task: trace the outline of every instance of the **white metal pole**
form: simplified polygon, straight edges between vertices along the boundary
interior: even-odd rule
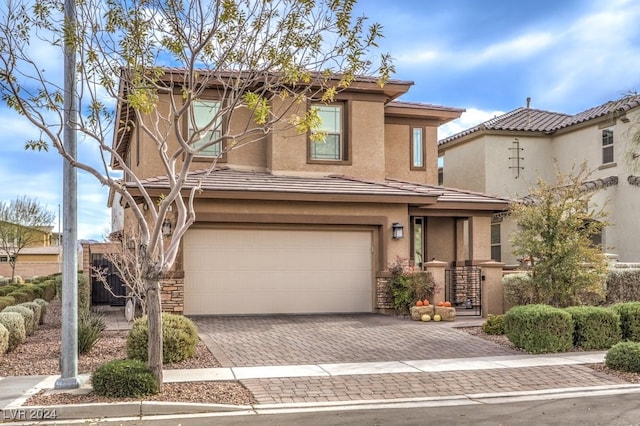
[[[55,389],[77,389],[80,385],[78,375],[77,336],[77,283],[78,279],[77,244],[77,172],[74,166],[65,160],[63,164],[63,208],[64,220],[63,229],[62,310],[61,358],[60,363],[61,377],[56,380]],[[74,126],[77,122],[76,75],[76,53],[73,44],[66,42],[64,49],[64,127],[63,136],[64,148],[72,158],[77,159],[77,141]],[[76,24],[75,0],[65,0],[65,15],[66,25],[70,28],[74,28]],[[74,34],[76,30],[72,30],[70,34]]]

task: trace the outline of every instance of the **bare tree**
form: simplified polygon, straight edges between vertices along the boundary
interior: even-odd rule
[[[309,99],[331,102],[337,93],[359,81],[361,76],[376,75],[373,81],[383,85],[393,71],[389,55],[371,56],[381,35],[381,25],[353,15],[355,0],[217,0],[209,1],[89,0],[77,3],[77,25],[64,25],[61,0],[9,0],[0,17],[0,90],[3,100],[40,130],[42,138],[26,142],[29,148],[43,150],[52,148],[77,168],[94,176],[100,183],[120,194],[140,230],[140,256],[149,321],[149,365],[162,388],[162,350],[160,280],[175,262],[181,239],[195,219],[193,200],[199,189],[198,183],[186,194],[182,193],[194,156],[212,150],[218,154],[208,166],[211,172],[218,158],[228,152],[259,140],[278,126],[304,133],[320,126],[318,110],[305,108]],[[70,123],[86,142],[95,144],[101,154],[101,165],[73,158],[62,146],[63,100],[60,77],[47,72],[36,54],[43,44],[56,47],[73,46],[77,52],[80,112],[78,122]],[[162,165],[171,189],[159,199],[152,197],[127,161],[125,146],[133,128],[157,145],[157,158],[152,160]],[[215,114],[203,122],[194,112],[206,90],[216,90]],[[170,208],[174,208],[175,224],[171,235],[163,238],[162,225]],[[109,168],[110,163],[123,169],[124,181]],[[232,128],[222,125],[234,120],[246,124]],[[312,132],[315,138],[323,139],[322,132]],[[167,140],[177,140],[177,145],[169,145]]]
[[[54,220],[54,214],[45,208],[37,201],[26,196],[21,196],[10,202],[0,202],[0,253],[6,254],[12,271],[12,281],[15,277],[15,269],[19,254],[24,248],[37,245],[43,246],[52,242],[44,240],[50,237],[50,227]]]

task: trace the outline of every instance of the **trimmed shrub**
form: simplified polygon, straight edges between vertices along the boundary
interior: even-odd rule
[[[78,339],[77,346],[79,354],[89,352],[101,336],[102,332],[106,329],[106,325],[104,315],[99,313],[95,313],[87,310],[87,311],[78,311],[78,326],[77,333]]]
[[[518,306],[536,303],[536,301],[533,281],[529,273],[516,273],[514,274],[507,274],[502,279],[505,302],[513,306]]]
[[[1,324],[0,325],[0,353],[3,354],[7,352],[8,351],[9,343],[9,332],[5,326]]]
[[[11,306],[4,309],[3,312],[14,312],[19,314],[23,316],[24,322],[26,335],[30,336],[34,333],[35,329],[35,316],[33,312],[28,308],[24,306],[20,305],[14,305],[16,306]]]
[[[0,311],[9,306],[12,306],[16,304],[16,299],[12,296],[4,296],[0,297]]]
[[[42,309],[40,304],[39,304],[35,302],[27,302],[20,305],[18,306],[23,306],[28,308],[31,309],[34,315],[34,328],[37,329],[39,324],[41,324]]]
[[[611,369],[631,372],[640,373],[640,342],[620,342],[612,347],[607,353],[605,359],[605,365]]]
[[[572,317],[574,324],[574,345],[582,348],[586,350],[603,349],[607,349],[619,342],[622,338],[622,334],[620,324],[620,317],[618,313],[611,309],[602,307],[584,306],[570,307],[565,309]]]
[[[42,297],[45,301],[49,302],[55,297],[56,293],[56,284],[54,280],[48,279],[36,285],[38,287],[42,289],[43,293]]]
[[[13,296],[17,304],[31,301],[34,299],[30,294],[24,291],[20,290],[15,290],[7,295],[8,296]]]
[[[545,305],[532,305],[517,306],[509,310],[504,316],[504,325],[505,333],[510,341],[517,347],[525,350],[530,353],[562,352],[571,350],[573,346],[573,337],[574,325],[570,314],[564,310]]]
[[[93,389],[98,395],[117,398],[134,397],[139,398],[148,395],[158,394],[158,385],[152,373],[143,362],[136,360],[114,360],[98,367],[91,376],[91,380]]]
[[[18,287],[14,285],[2,285],[4,286],[0,286],[0,296],[5,296],[14,291],[18,289]]]
[[[47,307],[49,303],[46,300],[42,299],[35,299],[34,302],[40,305],[41,309],[40,324],[44,324],[45,316],[46,318]]]
[[[84,274],[78,273],[78,292],[77,296],[78,300],[78,312],[87,311],[87,313],[90,309],[91,299],[91,284],[88,276]]]
[[[640,301],[640,269],[632,268],[634,269],[612,269],[608,271],[606,278],[606,300],[608,304],[636,301]]]
[[[22,344],[26,341],[26,334],[24,318],[21,314],[14,312],[4,312],[0,312],[0,323],[9,331],[9,336],[8,351],[11,352],[18,346]]]
[[[487,319],[482,326],[482,331],[487,334],[492,335],[504,335],[504,316],[500,315],[488,314]]]
[[[619,314],[623,340],[628,340],[640,342],[640,302],[629,302],[612,305],[611,308]]]
[[[195,348],[198,341],[198,335],[197,330],[193,322],[188,318],[181,315],[166,313],[162,313],[163,357],[163,362],[168,363],[180,361],[192,357],[195,353]],[[126,345],[128,358],[143,361],[148,361],[148,331],[147,316],[145,315],[135,321],[128,335]]]

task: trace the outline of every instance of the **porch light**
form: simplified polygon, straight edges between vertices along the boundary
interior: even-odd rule
[[[162,224],[162,233],[164,237],[167,237],[171,235],[172,231],[172,225],[171,221],[167,218],[165,218]]]
[[[399,239],[404,237],[404,226],[401,224],[396,222],[392,224],[392,229],[393,239]]]

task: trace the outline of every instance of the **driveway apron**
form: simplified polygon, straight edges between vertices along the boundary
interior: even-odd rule
[[[349,314],[343,315],[212,316],[192,316],[198,328],[201,339],[224,367],[360,362],[419,360],[449,358],[476,357],[519,354],[519,352],[468,334],[443,323],[422,323],[403,318],[374,314]]]

